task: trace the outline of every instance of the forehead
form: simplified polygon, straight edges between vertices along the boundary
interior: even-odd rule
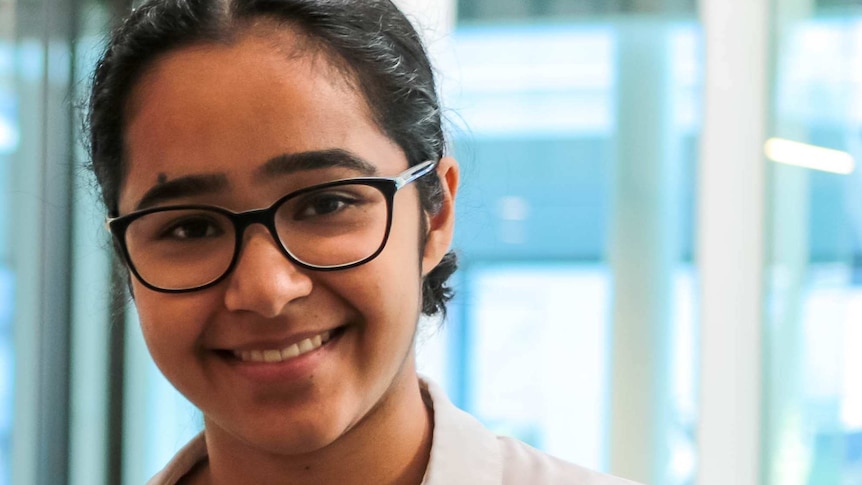
[[[321,41],[317,41],[289,26],[277,26],[263,19],[243,27],[239,27],[237,33],[223,42],[201,42],[171,50],[157,57],[144,71],[132,88],[124,113],[127,119],[133,118],[147,105],[148,98],[181,90],[186,95],[194,90],[195,85],[230,89],[237,80],[249,85],[259,82],[295,83],[311,74],[337,88],[345,94],[361,98],[351,70],[341,68],[346,63],[336,60]],[[187,83],[189,72],[193,75],[195,83]]]
[[[169,179],[185,175],[218,171],[237,181],[250,176],[255,168],[276,156],[306,151],[340,149],[377,164],[379,173],[394,173],[407,164],[401,153],[373,121],[367,103],[341,69],[336,69],[318,49],[301,47],[305,42],[296,34],[281,32],[276,36],[246,35],[229,44],[203,44],[176,50],[161,58],[144,74],[132,90],[126,112],[125,127],[126,177],[120,193],[120,212],[126,212],[131,201],[152,186],[161,174]]]

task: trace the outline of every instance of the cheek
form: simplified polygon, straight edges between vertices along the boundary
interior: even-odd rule
[[[394,227],[384,252],[376,259],[368,269],[375,273],[374,284],[369,286],[369,298],[379,301],[381,306],[388,308],[390,312],[396,312],[400,319],[407,319],[407,323],[413,325],[418,317],[421,295],[421,271],[420,264],[421,260],[419,236],[419,222],[416,218],[407,223]]]
[[[143,335],[149,350],[157,364],[167,356],[177,356],[176,350],[193,347],[199,339],[211,304],[207,300],[206,292],[185,294],[170,294],[155,292],[133,282],[133,289],[135,296],[135,303]]]
[[[420,307],[421,285],[418,219],[404,217],[408,220],[394,220],[385,248],[374,260],[350,270],[318,274],[318,281],[346,300],[350,306],[360,313],[369,326],[380,327],[404,326],[409,327],[415,325]]]

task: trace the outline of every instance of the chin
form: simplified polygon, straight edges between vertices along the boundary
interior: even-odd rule
[[[266,416],[262,413],[258,416],[263,419],[253,423],[249,423],[241,429],[237,429],[231,434],[248,445],[265,453],[286,456],[295,456],[313,453],[328,447],[349,432],[351,426],[347,420],[334,418],[326,418],[322,412],[315,413],[307,420],[283,418],[290,411],[285,411],[282,416]],[[207,430],[211,429],[211,423],[207,423]]]

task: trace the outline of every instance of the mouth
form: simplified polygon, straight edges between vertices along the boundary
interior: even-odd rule
[[[256,363],[277,363],[282,362],[296,358],[314,351],[322,347],[342,333],[343,329],[339,328],[332,330],[328,330],[282,348],[244,350],[234,350],[230,352],[234,359],[241,362]]]

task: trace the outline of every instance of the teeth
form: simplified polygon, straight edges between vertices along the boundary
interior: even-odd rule
[[[299,345],[300,354],[305,353],[313,349],[314,348],[314,344],[312,343],[311,339],[306,339],[301,341],[297,344]]]
[[[325,331],[325,332],[303,340],[288,347],[283,349],[252,350],[248,351],[233,351],[234,355],[242,361],[253,362],[263,362],[270,363],[279,362],[305,354],[320,347],[331,339],[331,331]]]
[[[300,350],[297,344],[294,344],[289,347],[281,351],[281,359],[288,359],[300,355]]]

